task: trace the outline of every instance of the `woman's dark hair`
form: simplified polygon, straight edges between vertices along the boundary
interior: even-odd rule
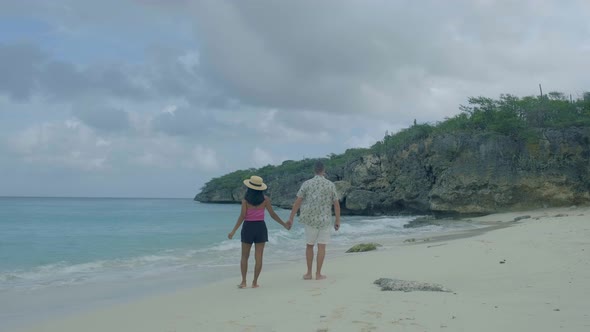
[[[263,203],[265,199],[263,192],[263,191],[251,189],[252,188],[247,188],[244,199],[246,200],[246,202],[253,206],[257,206]]]

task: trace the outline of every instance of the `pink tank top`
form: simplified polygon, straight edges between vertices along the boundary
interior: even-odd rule
[[[264,207],[256,208],[252,208],[248,207],[246,212],[245,221],[264,221],[265,213],[265,209]]]

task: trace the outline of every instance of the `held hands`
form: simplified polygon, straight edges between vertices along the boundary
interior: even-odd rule
[[[293,220],[291,217],[286,224],[287,225],[287,229],[290,230],[293,224]]]

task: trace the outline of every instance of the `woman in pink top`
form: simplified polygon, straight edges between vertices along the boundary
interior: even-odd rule
[[[259,287],[258,280],[262,267],[263,252],[265,244],[268,240],[268,231],[264,220],[265,210],[267,210],[272,218],[288,230],[291,225],[287,225],[273,210],[270,199],[262,193],[268,187],[263,182],[262,178],[257,176],[252,176],[248,179],[243,181],[247,188],[245,197],[242,201],[241,212],[235,226],[232,231],[228,234],[228,238],[232,239],[235,233],[242,223],[241,238],[242,245],[240,266],[241,268],[242,281],[237,287],[242,288],[248,287],[246,278],[247,274],[249,254],[253,243],[255,244],[255,263],[254,278],[252,284],[253,289]]]

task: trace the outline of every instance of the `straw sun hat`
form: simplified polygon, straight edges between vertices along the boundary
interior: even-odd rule
[[[267,189],[267,185],[263,183],[263,179],[261,177],[257,176],[251,176],[250,179],[247,179],[243,181],[244,185],[245,185],[249,188],[256,190],[262,191]]]

